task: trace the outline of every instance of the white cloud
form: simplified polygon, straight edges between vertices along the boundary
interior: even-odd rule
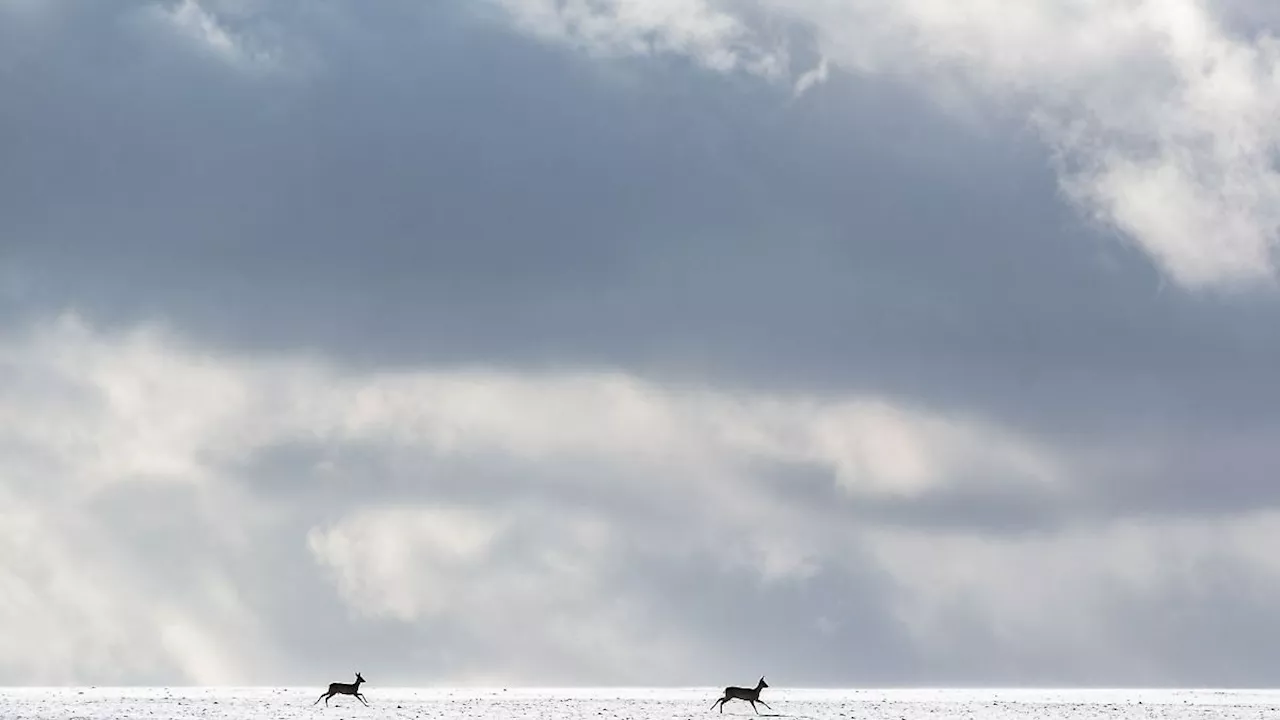
[[[814,463],[830,470],[844,489],[855,495],[911,496],[973,474],[1051,487],[1058,471],[1054,458],[1031,442],[974,418],[940,416],[873,397],[818,399],[670,388],[616,372],[536,374],[475,370],[390,372],[349,375],[304,357],[251,360],[206,355],[184,346],[157,328],[141,328],[121,337],[102,337],[70,315],[32,335],[27,342],[0,347],[0,359],[17,375],[44,374],[5,390],[18,401],[0,411],[0,420],[10,433],[81,463],[74,476],[84,482],[135,480],[200,481],[206,467],[238,459],[268,444],[300,438],[416,447],[441,455],[501,454],[524,461],[592,459],[621,460],[653,470],[697,468],[729,476],[745,462]],[[44,403],[45,416],[23,417],[23,403]],[[93,422],[71,423],[74,415]]]
[[[895,611],[919,644],[934,654],[962,661],[976,652],[973,637],[957,630],[964,622],[980,629],[984,640],[1002,648],[1007,656],[1054,664],[1060,673],[1097,678],[1125,676],[1156,683],[1169,681],[1167,647],[1150,643],[1149,627],[1158,634],[1198,620],[1183,615],[1200,601],[1212,608],[1224,595],[1244,604],[1267,603],[1280,586],[1280,562],[1265,550],[1280,540],[1280,514],[1270,510],[1222,517],[1131,517],[1023,537],[986,537],[970,532],[937,532],[924,535],[884,528],[869,529],[865,537],[870,551],[885,567],[892,567],[900,590]]]
[[[239,45],[224,26],[196,0],[182,0],[178,4],[162,10],[167,20],[177,29],[214,52],[230,60],[238,60],[240,53]]]
[[[1280,580],[1280,566],[1265,552],[1280,531],[1274,516],[1132,520],[1018,536],[886,523],[847,511],[861,502],[926,503],[938,494],[978,489],[1069,496],[1077,467],[1034,441],[973,418],[945,416],[878,398],[811,398],[671,387],[624,374],[413,369],[397,372],[349,371],[303,355],[243,356],[198,348],[157,327],[103,334],[71,316],[0,340],[0,502],[0,560],[6,568],[0,600],[0,671],[22,682],[108,682],[155,675],[197,682],[244,682],[267,675],[288,657],[260,604],[286,547],[349,609],[345,621],[437,628],[465,641],[444,646],[450,678],[500,678],[529,682],[681,680],[716,662],[721,644],[673,618],[650,574],[670,565],[719,577],[753,577],[761,594],[803,589],[815,577],[876,575],[893,596],[892,608],[924,656],[972,664],[972,632],[983,636],[988,656],[1146,670],[1158,680],[1168,661],[1133,627],[1160,618],[1141,609],[1206,580],[1206,568],[1233,567],[1262,589]],[[319,449],[287,467],[285,496],[272,500],[260,483],[281,481],[251,464],[263,451],[301,445]],[[364,468],[343,459],[351,447],[372,455]],[[774,468],[819,468],[823,473],[767,475]],[[441,488],[488,484],[488,490],[450,495]],[[499,482],[468,467],[509,469]],[[820,627],[818,615],[777,622]],[[1105,459],[1088,453],[1090,468],[1106,474]],[[406,481],[419,486],[408,494],[386,494]]]
[[[313,529],[308,541],[316,560],[333,574],[337,587],[355,613],[376,617],[385,616],[409,623],[434,622],[466,635],[469,643],[497,650],[498,666],[458,667],[463,676],[501,671],[510,681],[536,683],[564,683],[586,674],[616,682],[632,677],[696,669],[697,646],[647,613],[643,598],[623,596],[616,590],[618,553],[615,545],[636,529],[623,517],[610,524],[565,507],[555,511],[497,506],[488,508],[372,507],[351,514],[330,527]]]
[[[144,16],[182,39],[198,50],[230,66],[248,70],[278,69],[280,61],[279,49],[266,42],[263,35],[234,27],[231,20],[251,17],[249,9],[227,0],[175,0],[171,2],[147,6],[144,10]]]
[[[709,69],[720,71],[745,71],[769,77],[779,76],[786,71],[788,59],[781,45],[765,39],[739,18],[706,0],[502,0],[491,0],[504,9],[523,30],[546,40],[566,43],[596,54],[611,57],[671,53],[687,55]]]
[[[795,97],[799,97],[813,88],[826,82],[829,78],[829,72],[830,68],[827,60],[824,57],[817,66],[801,74],[795,82],[793,93]]]
[[[250,611],[222,593],[192,593],[193,588],[174,588],[165,583],[166,577],[120,544],[119,528],[96,514],[92,505],[79,500],[57,477],[42,477],[52,497],[36,497],[9,486],[16,466],[13,459],[0,462],[0,503],[5,509],[0,518],[0,552],[6,571],[0,585],[0,673],[13,682],[51,685],[84,682],[127,684],[141,677],[167,677],[200,684],[246,683],[271,662],[270,652],[260,646],[261,628]],[[193,525],[188,532],[204,530]]]
[[[472,509],[408,508],[363,508],[346,516],[335,527],[312,530],[307,543],[317,560],[333,569],[337,587],[354,611],[375,616],[384,614],[408,622],[447,612],[458,600],[460,584],[475,566],[483,565],[496,537],[503,529],[502,523],[486,513]]]
[[[754,4],[692,3],[635,21],[627,12],[634,3],[621,0],[560,4],[545,0],[502,0],[523,28],[536,27],[527,17],[558,17],[571,7],[589,15],[591,32],[537,32],[542,37],[565,38],[593,47],[618,45],[615,35],[676,33],[708,16],[733,32],[701,33],[697,45],[668,44],[661,49],[702,57],[743,56],[765,19],[807,27],[825,61],[846,71],[895,77],[917,85],[941,99],[964,95],[985,102],[994,114],[1020,113],[1039,130],[1054,156],[1066,196],[1086,214],[1135,241],[1176,283],[1198,289],[1271,283],[1280,209],[1280,178],[1274,167],[1280,132],[1273,120],[1280,110],[1280,47],[1268,34],[1246,37],[1229,34],[1214,5],[1198,0],[1034,0],[1012,4],[998,0],[775,0]],[[795,87],[804,90],[823,75],[818,69],[801,75]],[[758,44],[756,54],[780,54],[771,44]]]
[[[670,557],[702,556],[727,569],[747,570],[766,584],[810,576],[851,535],[828,518],[815,518],[790,485],[767,487],[754,478],[761,464],[820,466],[830,473],[816,481],[856,497],[912,498],[986,473],[992,482],[1051,487],[1057,464],[1035,444],[971,419],[938,417],[877,399],[824,400],[670,388],[619,373],[530,374],[496,371],[348,372],[302,356],[240,357],[193,348],[157,326],[107,335],[67,316],[0,342],[0,446],[5,508],[19,508],[25,523],[9,523],[0,550],[7,566],[10,603],[0,634],[49,634],[0,651],[0,665],[35,679],[110,678],[163,666],[200,682],[241,680],[255,665],[234,660],[244,653],[263,663],[276,652],[223,564],[252,563],[272,525],[271,507],[257,507],[247,464],[262,450],[306,442],[324,448],[373,447],[389,463],[406,452],[419,463],[496,459],[538,476],[540,502],[498,497],[491,503],[391,507],[364,496],[367,479],[334,466],[297,467],[293,496],[306,496],[310,482],[325,477],[346,487],[341,517],[291,541],[307,547],[355,616],[384,617],[415,624],[442,618],[495,645],[516,628],[485,619],[507,611],[510,621],[545,622],[506,672],[528,677],[548,652],[560,657],[554,667],[620,680],[638,668],[675,673],[679,656],[696,668],[699,649],[662,629],[643,598],[610,598],[617,561],[638,548]],[[163,552],[202,553],[153,572],[135,553],[177,529],[192,547],[162,541]],[[104,504],[130,508],[140,501],[176,508],[118,528],[100,514]],[[620,514],[562,499],[576,496],[619,499]],[[460,674],[485,674],[494,668],[465,667]],[[603,643],[618,650],[605,659],[596,649]],[[105,661],[123,652],[131,661]]]

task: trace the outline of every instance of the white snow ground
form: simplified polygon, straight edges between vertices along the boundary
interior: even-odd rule
[[[755,717],[750,705],[736,700],[727,704],[723,715],[709,709],[719,694],[719,688],[681,689],[523,689],[461,690],[382,688],[367,684],[362,689],[371,706],[365,707],[352,697],[335,696],[327,707],[312,704],[326,688],[20,688],[0,689],[0,720],[183,720],[187,719],[286,720],[292,718],[437,718],[488,720],[683,720]],[[1038,720],[1044,718],[1068,720],[1188,720],[1238,718],[1280,720],[1280,690],[806,690],[769,687],[761,695],[773,710],[760,707],[761,715],[804,720]]]

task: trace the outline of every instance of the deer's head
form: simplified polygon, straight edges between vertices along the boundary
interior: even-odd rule
[[[362,676],[360,672],[356,672],[356,682],[359,683],[365,682],[365,680]]]
[[[759,687],[761,688],[765,688],[769,687],[768,683],[766,682],[764,677],[762,676],[759,682]]]

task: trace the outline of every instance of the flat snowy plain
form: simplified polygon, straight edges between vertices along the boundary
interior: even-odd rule
[[[756,717],[748,704],[737,700],[727,704],[723,715],[709,708],[719,695],[719,688],[675,689],[429,689],[383,688],[367,684],[361,689],[371,705],[367,708],[350,696],[335,696],[328,707],[312,704],[326,688],[0,688],[0,717],[4,720],[106,720],[205,719],[286,720],[292,718],[438,718],[491,720],[619,720],[642,719],[681,720]],[[1202,718],[1238,718],[1280,720],[1280,691],[1262,690],[867,690],[812,690],[768,687],[761,696],[773,709],[760,708],[761,716],[817,720],[1028,720],[1046,718],[1077,720],[1198,720]]]

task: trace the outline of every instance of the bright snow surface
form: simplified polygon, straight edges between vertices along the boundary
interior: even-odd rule
[[[722,714],[709,708],[719,695],[719,689],[521,689],[463,690],[384,688],[366,683],[361,689],[371,705],[367,708],[350,696],[335,696],[328,707],[313,704],[326,687],[302,688],[0,688],[0,718],[7,720],[136,720],[204,718],[268,719],[309,718],[444,718],[487,720],[620,720],[641,719],[684,720],[755,716],[747,702],[730,701]],[[759,707],[762,716],[818,720],[1027,720],[1050,718],[1077,720],[1194,720],[1214,718],[1280,719],[1280,691],[1200,690],[808,690],[769,687],[760,696],[773,708]]]

